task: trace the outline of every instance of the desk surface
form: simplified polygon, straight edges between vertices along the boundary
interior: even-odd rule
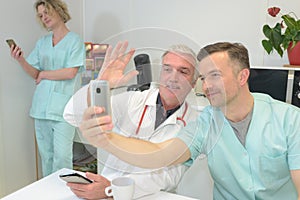
[[[66,185],[64,181],[59,178],[59,175],[67,173],[74,172],[74,170],[66,169],[62,169],[29,185],[1,199],[2,200],[17,200],[32,199],[55,200],[80,200],[80,198],[76,197]],[[138,200],[192,200],[192,198],[182,196],[165,192],[159,192],[159,193],[140,198]]]

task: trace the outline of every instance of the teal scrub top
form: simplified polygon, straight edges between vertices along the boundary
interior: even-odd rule
[[[298,125],[300,121],[300,109],[292,105],[281,102],[273,99],[269,96],[264,94],[253,93],[254,103],[253,117],[250,123],[246,139],[245,147],[240,143],[228,121],[220,110],[209,106],[198,117],[196,122],[190,123],[179,133],[177,137],[184,141],[189,148],[192,160],[196,159],[198,155],[202,153],[207,154],[209,168],[214,181],[214,199],[220,200],[237,199],[259,199],[263,200],[267,199],[278,200],[287,199],[292,200],[297,199],[297,193],[290,175],[290,170],[300,169],[300,126]]]
[[[73,32],[69,32],[60,42],[53,47],[52,42],[52,33],[42,37],[38,40],[34,49],[27,58],[27,62],[40,71],[49,70],[55,70],[65,68],[79,67],[77,75],[75,78],[68,80],[60,80],[56,81],[43,79],[37,86],[33,98],[30,112],[30,116],[37,119],[43,119],[60,121],[64,121],[63,116],[64,107],[77,88],[79,77],[80,72],[84,69],[85,53],[84,43],[83,42],[79,35]]]

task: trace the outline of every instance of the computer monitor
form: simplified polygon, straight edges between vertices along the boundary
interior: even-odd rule
[[[283,70],[261,69],[251,69],[250,71],[249,84],[249,88],[251,92],[259,92],[268,94],[274,98],[275,99],[286,102],[287,85],[288,77],[288,70]]]
[[[296,106],[299,107],[300,107],[300,71],[295,71],[294,74],[293,86],[292,95],[292,99],[291,103]]]

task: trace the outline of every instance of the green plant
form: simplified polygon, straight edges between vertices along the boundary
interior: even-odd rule
[[[264,25],[263,28],[263,32],[265,36],[267,39],[262,40],[262,45],[269,55],[274,50],[274,48],[277,52],[281,57],[283,56],[283,52],[290,46],[292,49],[300,39],[300,21],[295,14],[296,13],[291,12],[291,13],[283,15],[281,15],[281,21],[280,23],[276,23],[276,25],[272,28],[268,25]],[[268,8],[268,14],[273,17],[276,17],[279,12],[280,14],[280,8],[276,7],[270,7],[272,8]],[[290,15],[292,14],[293,16]]]

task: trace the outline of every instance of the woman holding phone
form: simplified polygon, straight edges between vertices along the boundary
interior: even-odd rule
[[[63,118],[64,107],[76,89],[76,81],[79,76],[79,72],[84,68],[85,52],[84,44],[79,35],[69,30],[65,23],[71,19],[66,4],[60,0],[37,0],[34,6],[37,13],[37,17],[43,26],[49,33],[38,40],[35,47],[28,57],[25,59],[20,47],[15,45],[11,45],[11,56],[17,60],[26,73],[30,75],[36,82],[36,87],[30,111],[30,116],[34,118],[37,143],[42,162],[43,177],[62,168],[72,168],[72,152],[73,140],[75,133],[75,128],[67,123]]]

